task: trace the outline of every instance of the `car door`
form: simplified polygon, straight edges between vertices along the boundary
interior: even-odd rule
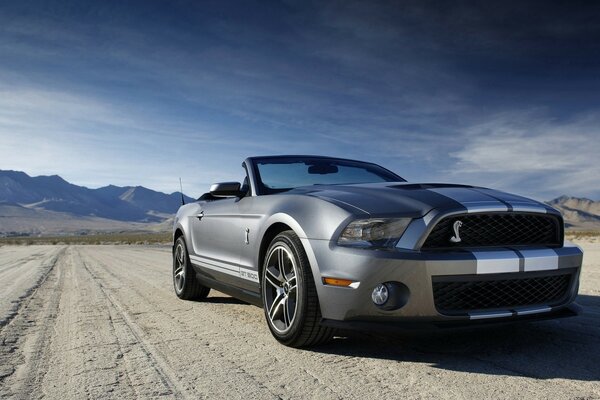
[[[241,247],[244,239],[244,232],[240,226],[239,209],[237,203],[239,199],[232,197],[207,202],[202,205],[201,209],[191,222],[193,250],[194,255],[190,254],[190,258],[193,263],[201,267],[201,273],[212,279],[235,286],[239,286],[240,274],[239,264]]]
[[[241,223],[244,230],[245,237],[240,253],[240,268],[241,274],[245,274],[245,278],[253,284],[248,286],[249,289],[259,291],[259,267],[256,262],[260,248],[261,235],[265,232],[260,228],[264,227],[267,217],[265,213],[264,205],[265,201],[259,196],[243,197],[239,202],[239,208],[241,219]]]

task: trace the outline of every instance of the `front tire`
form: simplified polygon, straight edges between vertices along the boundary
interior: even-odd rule
[[[283,344],[292,347],[302,347],[315,346],[329,341],[333,335],[333,330],[320,325],[321,316],[319,303],[315,285],[309,262],[303,247],[297,235],[292,230],[282,232],[273,239],[267,251],[262,270],[261,288],[264,312],[269,328],[276,339]]]
[[[202,285],[197,280],[195,272],[190,262],[185,241],[183,236],[180,236],[175,243],[173,254],[173,282],[176,295],[181,299],[186,300],[202,299],[207,297],[211,289]]]

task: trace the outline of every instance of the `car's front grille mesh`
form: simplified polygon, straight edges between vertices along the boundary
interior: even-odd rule
[[[423,244],[422,250],[470,247],[511,246],[530,245],[561,246],[561,238],[560,219],[551,215],[517,213],[507,212],[506,213],[476,214],[457,215],[445,218],[438,222]],[[460,242],[453,242],[451,238],[456,237],[455,224],[459,225],[458,230]]]
[[[440,313],[450,315],[463,314],[474,311],[483,311],[493,309],[511,309],[517,307],[540,305],[552,306],[561,304],[566,300],[571,284],[572,273],[563,273],[558,275],[526,277],[511,279],[486,279],[476,275],[467,280],[462,280],[447,278],[440,280],[433,279],[433,292],[435,305]]]

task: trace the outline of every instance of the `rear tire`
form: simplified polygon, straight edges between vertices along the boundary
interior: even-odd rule
[[[183,236],[180,236],[175,243],[173,254],[173,282],[176,295],[181,299],[186,300],[202,299],[207,297],[211,288],[201,285],[198,281],[194,270],[191,264],[185,241]]]
[[[264,311],[268,326],[275,338],[283,344],[292,347],[307,347],[322,344],[330,340],[333,336],[333,329],[320,326],[321,316],[320,307],[311,268],[302,244],[297,236],[292,230],[281,232],[273,239],[267,251],[261,274],[261,293]]]

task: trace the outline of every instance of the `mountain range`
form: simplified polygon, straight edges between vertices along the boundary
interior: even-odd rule
[[[181,203],[182,194],[178,192],[167,194],[149,189],[142,186],[122,187],[111,185],[95,189],[91,189],[69,183],[58,175],[32,177],[23,172],[0,170],[0,234],[11,232],[15,234],[23,233],[32,234],[61,233],[61,224],[65,225],[65,233],[88,231],[95,231],[94,226],[101,230],[128,230],[144,228],[163,223],[174,215]],[[195,200],[184,195],[186,203]]]
[[[0,236],[13,235],[36,235],[108,232],[139,230],[169,230],[173,216],[180,205],[182,194],[178,192],[167,194],[149,189],[142,186],[130,186],[122,187],[111,185],[95,189],[91,189],[69,183],[58,175],[32,177],[23,172],[0,170]],[[580,230],[600,230],[600,201],[566,196],[561,196],[546,203],[563,212],[566,228]],[[183,195],[186,203],[195,200],[190,197]]]
[[[595,201],[585,198],[572,197],[564,195],[547,202],[549,205],[559,210],[563,215],[565,222],[565,228],[577,230],[600,230],[600,201]]]

